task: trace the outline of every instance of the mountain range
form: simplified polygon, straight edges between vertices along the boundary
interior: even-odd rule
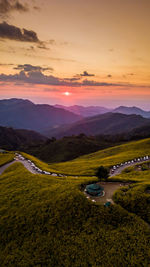
[[[52,137],[61,138],[64,136],[78,135],[82,133],[86,134],[87,136],[94,135],[94,136],[103,134],[105,135],[112,134],[118,134],[127,132],[137,128],[150,125],[150,112],[141,109],[136,107],[129,107],[121,106],[117,108],[110,111],[110,110],[104,107],[96,106],[84,107],[75,105],[75,106],[66,107],[61,105],[57,105],[53,106],[45,104],[35,104],[29,100],[19,99],[14,98],[12,99],[8,99],[0,100],[0,126],[9,127],[16,129],[23,129],[36,131],[50,138]]]
[[[150,125],[150,119],[143,118],[142,116],[133,114],[131,115],[127,115],[119,113],[104,113],[106,114],[99,115],[92,117],[85,118],[75,123],[70,124],[61,126],[56,129],[44,132],[45,135],[49,137],[55,136],[56,138],[60,138],[64,136],[78,135],[82,133],[83,133],[89,136],[92,135],[96,136],[97,135],[103,134],[108,135],[118,134],[128,132],[134,129],[135,128],[141,127],[146,125]]]
[[[77,105],[72,106],[68,106],[58,105],[56,103],[55,107],[57,108],[61,108],[72,112],[78,115],[85,117],[91,117],[93,116],[102,114],[110,112],[116,113],[120,113],[128,115],[134,114],[139,115],[146,118],[150,118],[150,111],[145,111],[137,107],[132,107],[120,106],[114,109],[109,109],[105,107],[97,106],[90,106],[86,107]]]
[[[82,117],[69,111],[52,106],[44,104],[35,104],[28,100],[18,99],[7,99],[5,100],[0,100],[0,125],[3,126],[12,127],[18,129],[25,129],[32,130],[40,132],[44,129],[50,128],[54,128],[64,124],[69,123],[75,122],[81,119]]]
[[[81,116],[85,117],[89,117],[94,116],[99,114],[103,114],[111,111],[112,110],[104,107],[98,106],[90,106],[86,107],[77,105],[67,107],[67,106],[60,105],[56,104],[55,107],[58,108],[64,109],[74,113]]]

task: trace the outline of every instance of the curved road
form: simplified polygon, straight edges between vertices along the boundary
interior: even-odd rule
[[[11,165],[16,162],[21,162],[27,170],[31,172],[33,174],[39,174],[39,172],[31,166],[31,165],[28,161],[27,159],[21,160],[18,158],[16,159],[13,160],[13,161],[6,164],[0,167],[0,176],[4,171],[4,170],[8,168]],[[114,176],[121,173],[124,169],[129,167],[132,166],[143,163],[147,161],[150,161],[150,160],[149,156],[147,159],[134,162],[130,161],[130,163],[125,164],[121,166],[116,167],[116,168],[114,171],[113,168],[110,169],[110,177]],[[57,175],[59,175],[58,172]],[[111,171],[113,170],[113,172]],[[60,175],[62,175],[61,173]],[[82,176],[81,174],[80,176]]]

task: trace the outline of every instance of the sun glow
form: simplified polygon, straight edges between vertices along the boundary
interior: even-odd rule
[[[66,96],[69,96],[70,94],[71,93],[67,91],[67,92],[62,93]]]

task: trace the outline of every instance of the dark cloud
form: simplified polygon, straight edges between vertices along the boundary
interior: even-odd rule
[[[23,12],[27,12],[29,10],[27,5],[26,4],[22,4],[19,0],[0,0],[0,16],[5,16],[9,14],[10,12],[14,11]]]
[[[35,31],[25,29],[21,29],[18,27],[11,25],[10,25],[5,22],[1,23],[0,24],[0,38],[13,40],[25,42],[31,42],[40,43],[40,40],[39,40],[37,35]]]
[[[82,85],[89,86],[121,86],[121,84],[117,83],[119,84],[115,83],[111,83],[101,82],[94,81],[84,80],[82,83]]]
[[[0,74],[0,81],[3,82],[19,82],[31,84],[41,84],[46,85],[65,86],[77,87],[86,86],[100,87],[103,86],[123,86],[123,85],[127,87],[129,84],[112,83],[100,82],[95,81],[83,80],[82,82],[76,79],[72,78],[62,79],[58,77],[56,77],[52,75],[47,75],[43,74],[41,69],[36,69],[37,66],[31,66],[27,64],[28,66],[25,72],[24,68],[25,69],[24,65],[21,65],[20,70],[22,67],[23,71],[22,69],[19,74],[9,75],[4,74]]]
[[[30,64],[26,64],[22,65],[19,65],[13,69],[20,70],[26,72],[36,72],[39,71],[37,72],[45,71],[50,70],[48,71],[53,71],[53,68],[48,67],[34,66]]]
[[[79,75],[82,77],[89,77],[96,76],[94,74],[90,74],[86,71],[85,71],[81,74]]]

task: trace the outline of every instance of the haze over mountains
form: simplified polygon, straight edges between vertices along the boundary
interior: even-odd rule
[[[28,100],[12,98],[14,99],[10,99],[0,100],[0,126],[11,127],[18,129],[24,129],[37,131],[48,137],[55,137],[60,138],[64,136],[77,135],[83,133],[87,135],[98,135],[103,134],[103,135],[124,133],[143,126],[148,127],[150,124],[150,112],[140,109],[136,107],[126,107],[122,106],[110,111],[110,110],[104,107],[92,106],[88,107],[84,107],[75,105],[75,106],[66,107],[61,105],[57,105],[53,106],[45,104],[35,104]]]
[[[112,110],[104,107],[96,106],[90,106],[86,107],[77,105],[66,107],[68,106],[58,105],[56,103],[55,107],[64,109],[72,112],[78,115],[85,117],[89,117],[94,116],[99,114],[103,114],[111,111]]]

